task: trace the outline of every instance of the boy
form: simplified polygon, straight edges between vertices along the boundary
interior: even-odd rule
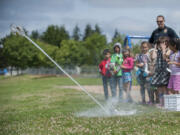
[[[111,54],[109,49],[105,49],[103,52],[104,58],[99,65],[99,70],[102,76],[103,85],[105,98],[107,100],[109,98],[108,89],[108,83],[110,84],[111,92],[113,88],[113,83],[112,79],[111,75],[112,76],[110,72],[109,67],[111,59]]]

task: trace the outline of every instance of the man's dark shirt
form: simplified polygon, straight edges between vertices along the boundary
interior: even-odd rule
[[[176,33],[173,29],[166,26],[162,29],[158,28],[154,30],[149,40],[149,43],[153,44],[157,41],[159,37],[164,36],[171,38],[178,38],[177,34]]]

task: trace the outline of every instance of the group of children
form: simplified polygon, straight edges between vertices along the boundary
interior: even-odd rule
[[[112,56],[109,49],[105,49],[103,52],[104,58],[99,65],[99,70],[102,75],[103,85],[104,89],[105,99],[109,99],[108,86],[108,82],[110,85],[112,97],[116,97],[117,91],[117,85],[119,89],[119,100],[123,102],[123,91],[127,92],[126,93],[126,97],[125,101],[132,102],[131,92],[132,78],[131,72],[135,69],[136,73],[137,82],[139,83],[140,87],[141,99],[143,104],[151,104],[158,103],[158,105],[163,106],[164,102],[163,97],[164,94],[177,94],[180,90],[180,39],[170,39],[166,37],[160,37],[154,46],[153,46],[146,41],[143,41],[140,46],[141,53],[136,55],[135,57],[132,56],[130,48],[122,48],[120,43],[115,43],[113,47],[114,54],[113,52]],[[145,89],[147,89],[149,100],[150,101],[146,102],[145,95]]]

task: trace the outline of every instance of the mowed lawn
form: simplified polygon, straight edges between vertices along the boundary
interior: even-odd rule
[[[77,117],[75,113],[92,108],[97,106],[86,94],[78,90],[61,88],[60,86],[67,85],[74,85],[74,83],[66,77],[42,77],[23,75],[25,76],[9,77],[0,77],[0,135],[69,135],[73,134],[82,135],[86,134],[95,135],[108,135],[112,134],[129,135],[180,135],[180,112],[173,112],[161,111],[153,107],[145,106],[146,110],[150,110],[144,113],[128,116],[104,117]],[[101,85],[101,80],[98,78],[80,78],[76,77],[75,79],[83,85]],[[103,95],[92,94],[101,102],[104,103]]]

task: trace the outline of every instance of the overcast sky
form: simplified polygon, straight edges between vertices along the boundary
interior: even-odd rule
[[[41,32],[45,31],[48,25],[52,24],[57,25],[65,25],[68,31],[72,34],[72,30],[77,23],[80,28],[83,34],[85,25],[89,23],[93,26],[97,23],[102,29],[104,34],[110,39],[114,33],[115,28],[116,29],[123,34],[134,35],[143,35],[150,36],[151,32],[157,27],[156,22],[156,16],[160,14],[164,15],[166,19],[166,25],[172,27],[177,33],[179,36],[180,28],[180,7],[179,9],[180,1],[178,0],[117,0],[0,0],[0,38],[4,37],[4,36],[10,32],[9,28],[10,24],[14,23],[23,26],[30,32],[33,30],[37,30]]]

